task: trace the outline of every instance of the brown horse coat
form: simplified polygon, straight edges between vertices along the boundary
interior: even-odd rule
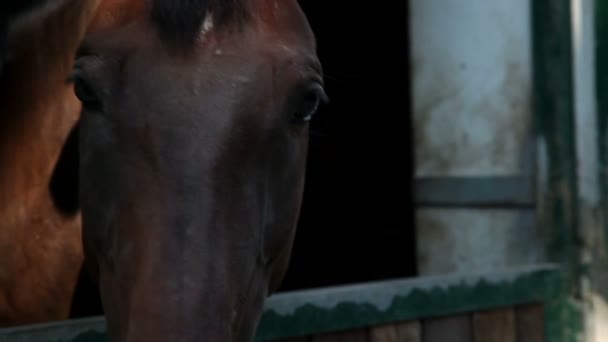
[[[57,1],[17,22],[12,28],[9,41],[9,59],[2,69],[0,82],[0,326],[5,326],[68,318],[73,293],[83,260],[79,214],[64,213],[56,207],[53,197],[49,190],[49,183],[66,138],[78,118],[80,106],[65,78],[72,69],[73,55],[85,33],[91,2],[72,0],[70,1]]]

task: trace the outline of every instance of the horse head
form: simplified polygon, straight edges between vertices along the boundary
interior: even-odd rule
[[[83,106],[80,122],[80,195],[85,253],[89,266],[98,279],[111,338],[117,341],[251,341],[267,295],[279,286],[290,258],[303,189],[308,140],[308,123],[324,97],[321,65],[317,58],[314,36],[296,0],[154,0],[150,1],[99,0],[78,54],[70,80]]]

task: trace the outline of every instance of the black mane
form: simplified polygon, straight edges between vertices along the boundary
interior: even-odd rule
[[[214,27],[222,26],[228,23],[244,19],[245,15],[245,0],[153,0],[153,4],[151,16],[152,21],[157,28],[162,39],[171,44],[183,46],[190,46],[200,32],[203,21],[208,13],[212,13],[213,19]]]

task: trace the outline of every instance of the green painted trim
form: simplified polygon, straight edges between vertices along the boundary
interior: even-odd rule
[[[584,328],[582,307],[578,301],[574,300],[565,292],[559,296],[545,303],[545,334],[547,342],[561,342],[582,341]],[[568,285],[564,281],[563,285]]]
[[[469,312],[528,303],[555,301],[562,292],[561,271],[554,265],[540,265],[496,273],[440,276],[399,280],[279,294],[269,298],[258,330],[257,341],[268,341],[283,338],[358,328],[367,326]],[[102,318],[89,319],[0,330],[0,342],[105,342],[105,324]]]
[[[576,239],[576,161],[575,130],[573,102],[572,55],[570,4],[569,0],[533,0],[532,2],[533,23],[534,89],[535,114],[537,134],[544,148],[539,157],[546,165],[538,171],[540,178],[545,180],[546,184],[538,184],[541,195],[541,217],[543,226],[550,235],[548,250],[552,261],[569,264],[577,260],[575,243]]]
[[[539,157],[542,162],[538,179],[539,202],[537,207],[542,231],[547,237],[547,250],[551,261],[560,263],[562,267],[563,284],[562,293],[547,305],[545,326],[547,339],[551,342],[568,342],[581,341],[583,329],[583,310],[581,305],[580,278],[587,272],[580,261],[577,239],[578,206],[577,201],[575,126],[574,110],[571,0],[532,0],[534,99],[536,134],[542,147],[539,152]]]
[[[596,50],[596,76],[598,123],[599,164],[599,174],[601,193],[602,194],[608,194],[608,0],[595,0],[595,28]],[[608,217],[608,197],[604,195],[601,198],[601,205],[603,216]],[[608,251],[608,227],[604,226],[604,249]],[[608,290],[604,289],[604,295],[608,295]]]
[[[289,337],[352,329],[361,327],[455,314],[536,302],[548,302],[558,297],[561,292],[561,276],[559,270],[553,266],[537,266],[495,274],[483,274],[464,276],[438,276],[365,285],[360,285],[315,291],[309,291],[278,296],[270,302],[263,316],[258,335],[258,341],[265,341]]]
[[[418,208],[425,207],[434,207],[447,208],[462,207],[466,208],[477,207],[482,207],[534,208],[536,203],[536,190],[531,175],[519,176],[443,177],[420,177],[415,180],[415,201]]]
[[[5,329],[0,329],[0,342],[107,342],[105,320],[101,317],[94,318],[84,319],[33,325],[29,326]]]

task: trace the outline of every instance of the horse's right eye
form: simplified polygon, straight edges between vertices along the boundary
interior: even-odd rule
[[[321,102],[327,102],[327,96],[324,91],[322,85],[315,84],[315,85],[306,90],[306,91],[301,98],[295,111],[292,115],[292,122],[299,123],[304,123],[310,121],[316,112]]]
[[[75,73],[71,78],[74,86],[74,90],[75,94],[82,104],[85,110],[90,111],[97,111],[101,110],[101,103],[97,95],[91,86],[86,80]]]

